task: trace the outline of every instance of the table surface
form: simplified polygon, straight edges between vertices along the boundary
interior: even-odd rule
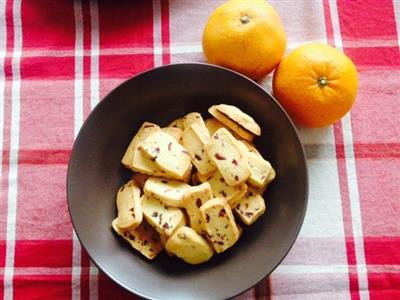
[[[67,164],[74,138],[89,112],[107,92],[126,79],[137,73],[163,64],[183,62],[204,61],[201,48],[201,34],[208,15],[222,1],[200,0],[104,1],[0,0],[0,167],[1,189],[0,216],[0,299],[136,299],[108,279],[92,265],[87,255],[74,236],[67,209],[65,186]],[[310,194],[307,215],[299,237],[289,255],[270,277],[238,298],[243,299],[400,299],[400,154],[400,2],[396,0],[339,1],[287,0],[271,2],[280,14],[288,35],[288,51],[308,41],[326,42],[344,50],[354,61],[359,71],[359,92],[354,109],[339,122],[329,127],[318,129],[298,129],[306,150],[310,180]],[[267,90],[271,90],[271,75],[261,82]]]

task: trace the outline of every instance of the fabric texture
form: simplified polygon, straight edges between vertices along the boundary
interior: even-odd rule
[[[168,63],[204,61],[201,48],[201,34],[208,16],[221,1],[207,0],[101,1],[0,0],[0,176],[1,180],[0,205],[0,299],[137,299],[111,281],[94,266],[74,235],[67,208],[65,185],[68,160],[74,138],[93,107],[115,86],[139,72]],[[400,2],[396,0],[314,0],[270,0],[280,14],[288,36],[288,51],[306,42],[317,41],[328,43],[343,50],[355,63],[359,72],[359,94],[351,113],[332,126],[319,129],[298,128],[306,150],[310,181],[309,205],[302,230],[294,246],[284,261],[270,276],[242,295],[237,299],[400,299]],[[271,75],[261,82],[267,90],[271,90]]]

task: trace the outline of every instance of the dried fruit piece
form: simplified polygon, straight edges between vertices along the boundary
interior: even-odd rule
[[[135,173],[132,175],[132,179],[140,189],[143,189],[144,185],[146,181],[149,177],[150,176],[145,174],[139,173]]]

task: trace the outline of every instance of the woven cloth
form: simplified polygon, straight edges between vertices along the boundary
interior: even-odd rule
[[[204,61],[201,46],[201,34],[208,15],[221,1],[206,0],[80,1],[28,0],[0,0],[0,176],[1,180],[0,223],[0,299],[133,299],[137,298],[116,285],[94,266],[74,235],[67,208],[65,185],[67,165],[73,141],[86,117],[103,96],[126,79],[144,70],[170,63]],[[298,129],[306,150],[310,180],[310,191],[308,211],[300,235],[288,256],[273,273],[254,288],[241,295],[238,299],[400,299],[400,0],[319,1],[315,0],[276,0],[270,1],[278,11],[285,26],[288,38],[288,51],[308,41],[321,41],[342,49],[355,63],[359,72],[359,91],[356,103],[351,112],[333,126],[319,129]],[[271,76],[261,82],[267,90],[271,90]]]

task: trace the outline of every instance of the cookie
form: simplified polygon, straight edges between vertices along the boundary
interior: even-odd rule
[[[131,141],[121,161],[124,166],[128,168],[132,168],[132,163],[134,151],[137,147],[140,141],[144,139],[152,133],[153,133],[160,130],[160,128],[158,125],[148,122],[144,122],[136,134]]]
[[[231,210],[228,204],[223,199],[215,198],[208,201],[200,207],[203,228],[207,238],[217,253],[220,253],[226,250],[235,244],[240,235],[238,228],[236,224]]]
[[[140,225],[134,229],[124,231],[118,227],[117,218],[112,222],[112,226],[115,232],[126,240],[132,247],[138,251],[147,258],[151,260],[155,258],[163,249],[158,233],[148,224],[144,220]]]
[[[240,217],[244,224],[249,225],[253,224],[259,217],[265,213],[265,202],[261,194],[259,194],[257,190],[253,188],[249,188],[242,200],[233,211]]]
[[[223,198],[227,202],[228,202],[231,208],[235,207],[247,191],[247,185],[244,183],[234,186],[229,186],[224,179],[220,173],[217,171],[212,174],[207,176],[203,176],[199,174],[196,175],[201,182],[208,182],[215,197]]]
[[[146,220],[149,224],[155,228],[158,233],[167,237],[171,236],[176,229],[182,226],[186,225],[186,222],[184,214],[181,209],[173,207],[169,207],[159,201],[155,198],[145,194],[142,197],[142,206],[143,214]]]
[[[275,177],[275,172],[270,163],[262,158],[262,157],[259,153],[251,152],[247,148],[244,143],[239,142],[238,144],[240,149],[241,149],[242,153],[246,158],[248,165],[250,169],[250,176],[248,182],[253,186],[259,189],[264,189],[268,183],[270,183]]]
[[[169,252],[184,260],[186,262],[194,265],[206,262],[212,257],[214,252],[212,248],[204,238],[191,228],[186,226],[182,226],[168,239],[165,245],[165,249]]]
[[[270,163],[259,156],[255,153],[249,152],[247,157],[249,166],[251,171],[251,175],[248,180],[249,183],[254,186],[261,189],[263,188],[275,178],[275,172],[273,168]]]
[[[160,130],[170,135],[179,143],[181,143],[181,139],[183,134],[183,130],[177,127],[165,127]]]
[[[259,136],[261,135],[261,131],[260,126],[256,123],[254,119],[235,106],[231,105],[223,104],[219,104],[221,105],[216,105],[216,109],[227,117],[241,126],[241,127],[255,135]]]
[[[187,184],[179,181],[171,180],[166,179],[157,177],[150,177],[146,182],[144,186],[144,193],[151,196],[156,198],[166,205],[174,207],[183,207],[183,197],[186,192],[190,186]]]
[[[178,128],[182,130],[184,129],[183,126],[183,118],[179,118],[171,122],[168,126],[169,127],[173,127]]]
[[[239,142],[239,146],[243,154],[246,158],[250,169],[250,176],[248,182],[252,185],[257,188],[262,189],[275,178],[275,172],[270,163],[264,159],[262,157],[260,154],[253,151],[249,151],[249,148],[245,146],[245,144]]]
[[[149,158],[154,161],[159,168],[163,170],[170,176],[167,177],[175,177],[182,180],[190,170],[192,165],[190,156],[186,149],[181,145],[172,137],[169,134],[159,131],[148,136],[140,145],[140,150]]]
[[[204,132],[201,128],[197,123],[193,123],[190,127],[185,130],[182,137],[182,144],[190,154],[192,162],[200,174],[208,174],[214,171],[217,167],[212,162],[205,151],[205,145],[209,142],[210,138],[208,134],[204,134]]]
[[[117,221],[118,225],[122,230],[133,229],[137,227],[142,221],[143,216],[142,212],[140,194],[141,193],[140,188],[134,183],[135,182],[131,180],[125,184],[118,190],[117,197],[116,201],[118,214]]]
[[[183,203],[190,220],[190,225],[197,233],[202,234],[202,228],[200,214],[199,210],[202,205],[214,197],[209,183],[206,182],[200,185],[188,188],[183,198]]]
[[[251,142],[254,139],[255,135],[242,127],[237,123],[233,121],[223,114],[218,111],[216,107],[217,106],[213,106],[208,109],[209,113],[222,123],[228,128],[234,132],[239,136],[244,139]]]
[[[250,177],[250,173],[248,164],[239,147],[235,138],[224,128],[219,128],[211,138],[210,142],[206,145],[205,149],[208,155],[222,175],[228,185],[234,186],[244,182]]]

